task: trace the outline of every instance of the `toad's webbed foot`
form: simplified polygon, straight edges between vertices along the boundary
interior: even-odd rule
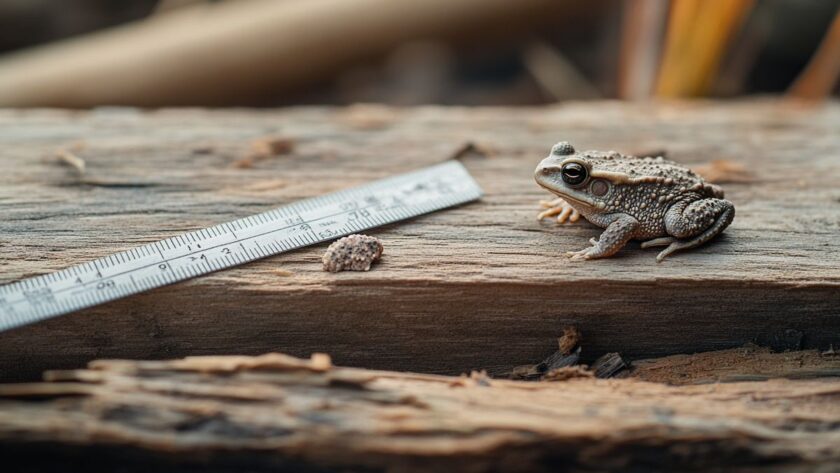
[[[666,231],[675,238],[666,249],[659,253],[657,259],[658,263],[673,252],[698,246],[712,239],[724,230],[734,219],[735,209],[733,204],[727,200],[715,198],[707,198],[694,201],[678,202],[669,209],[665,216],[665,223]]]
[[[545,209],[538,214],[537,220],[541,220],[547,217],[557,216],[556,220],[559,225],[567,222],[577,222],[580,218],[580,213],[570,205],[563,198],[557,198],[551,201],[542,200],[540,203],[541,207]]]
[[[612,222],[601,235],[599,239],[590,239],[591,247],[579,251],[566,253],[572,260],[604,258],[611,256],[620,250],[633,236],[639,227],[639,223],[635,218],[628,216],[621,216]]]

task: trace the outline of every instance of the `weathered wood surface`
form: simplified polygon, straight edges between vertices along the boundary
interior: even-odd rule
[[[96,357],[165,358],[201,354],[256,354],[278,349],[296,355],[326,350],[344,365],[455,374],[477,368],[499,373],[550,355],[562,327],[576,324],[584,334],[584,362],[612,350],[632,359],[787,340],[785,333],[799,333],[803,347],[840,345],[840,104],[810,110],[764,101],[728,104],[700,103],[649,106],[612,103],[575,104],[540,109],[385,109],[367,106],[347,109],[300,108],[276,111],[231,111],[106,109],[90,112],[0,111],[1,280],[5,282],[58,269],[158,239],[448,159],[468,141],[492,152],[484,157],[468,153],[461,158],[487,192],[482,201],[373,231],[386,244],[384,260],[369,273],[323,273],[319,258],[325,245],[294,252],[0,335],[0,370],[4,379],[34,378],[44,368],[77,367]],[[696,166],[721,158],[749,166],[753,182],[723,184],[738,213],[732,226],[715,242],[655,264],[655,252],[631,246],[614,259],[571,263],[562,253],[581,248],[599,231],[584,221],[567,227],[535,222],[537,200],[549,196],[533,183],[532,170],[553,143],[564,138],[579,147],[639,152],[665,149],[674,160]],[[265,135],[294,140],[292,153],[251,163],[242,161],[252,141]],[[84,175],[57,162],[56,151],[71,148],[87,163]]]
[[[824,351],[812,350],[773,352],[768,348],[749,344],[743,347],[692,354],[673,355],[659,358],[636,360],[632,362],[629,369],[619,373],[619,376],[629,376],[639,380],[677,385],[746,381],[764,381],[777,378],[797,379],[840,378],[840,354],[833,349]]]
[[[86,370],[47,373],[48,383],[0,386],[0,447],[5,471],[65,471],[68,465],[84,464],[85,471],[195,471],[307,471],[666,471],[836,471],[840,466],[840,382],[837,378],[805,381],[780,380],[692,386],[669,386],[630,379],[603,380],[587,379],[534,383],[494,380],[480,374],[452,377],[332,367],[324,354],[305,361],[276,353],[257,357],[203,357],[161,362],[96,361]]]

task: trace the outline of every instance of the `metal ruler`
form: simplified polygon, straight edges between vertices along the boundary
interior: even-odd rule
[[[381,180],[359,187],[300,201],[259,214],[159,241],[45,275],[29,278],[0,287],[0,331],[31,323],[262,258],[475,200],[482,196],[482,190],[459,162],[451,161],[442,164]]]

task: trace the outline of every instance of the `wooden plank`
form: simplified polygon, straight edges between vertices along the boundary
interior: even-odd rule
[[[630,379],[597,380],[592,378],[536,383],[496,380],[475,372],[471,376],[451,377],[332,367],[326,354],[305,361],[276,353],[257,357],[203,357],[162,362],[98,361],[87,370],[47,373],[47,378],[60,382],[0,386],[0,452],[9,471],[56,471],[83,459],[87,471],[237,471],[539,471],[836,471],[840,466],[840,403],[838,378],[806,381],[780,380],[692,386],[669,386]]]
[[[344,365],[455,374],[476,368],[496,373],[541,360],[556,350],[555,340],[564,326],[575,325],[584,333],[583,361],[617,350],[629,359],[733,347],[752,341],[767,343],[795,332],[804,347],[840,346],[840,136],[840,105],[814,109],[790,108],[774,102],[637,105],[602,102],[545,108],[399,109],[359,106],[347,109],[303,108],[272,111],[238,111],[102,109],[90,112],[0,111],[2,242],[1,280],[5,282],[54,270],[162,238],[448,159],[468,141],[493,152],[484,157],[466,152],[461,158],[487,193],[480,202],[376,230],[385,245],[384,259],[368,273],[324,273],[319,260],[325,246],[305,249],[13,331],[0,334],[0,370],[4,379],[36,378],[43,368],[77,367],[96,357],[165,358],[199,354],[257,354],[280,349],[295,355],[327,350]],[[533,183],[532,170],[554,142],[563,139],[579,147],[639,152],[665,148],[673,159],[693,166],[724,158],[748,166],[753,181],[723,185],[738,211],[734,222],[720,239],[656,265],[655,253],[632,245],[614,259],[571,263],[562,253],[581,248],[600,231],[585,222],[563,227],[535,220],[538,199],[548,196]],[[242,164],[251,142],[265,135],[294,141],[291,153]],[[84,174],[57,161],[56,151],[74,146],[74,153],[86,161]]]

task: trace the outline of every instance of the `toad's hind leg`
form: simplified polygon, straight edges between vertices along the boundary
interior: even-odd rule
[[[646,248],[654,247],[659,246],[667,246],[676,241],[676,238],[672,237],[660,237],[662,238],[657,238],[645,241],[641,243],[641,248],[645,249]]]
[[[665,218],[666,228],[669,233],[677,238],[664,250],[657,257],[657,262],[661,262],[666,257],[676,251],[693,248],[699,246],[715,237],[731,224],[734,218],[735,210],[731,202],[723,199],[710,198],[688,203],[679,203],[673,206],[667,213]]]

